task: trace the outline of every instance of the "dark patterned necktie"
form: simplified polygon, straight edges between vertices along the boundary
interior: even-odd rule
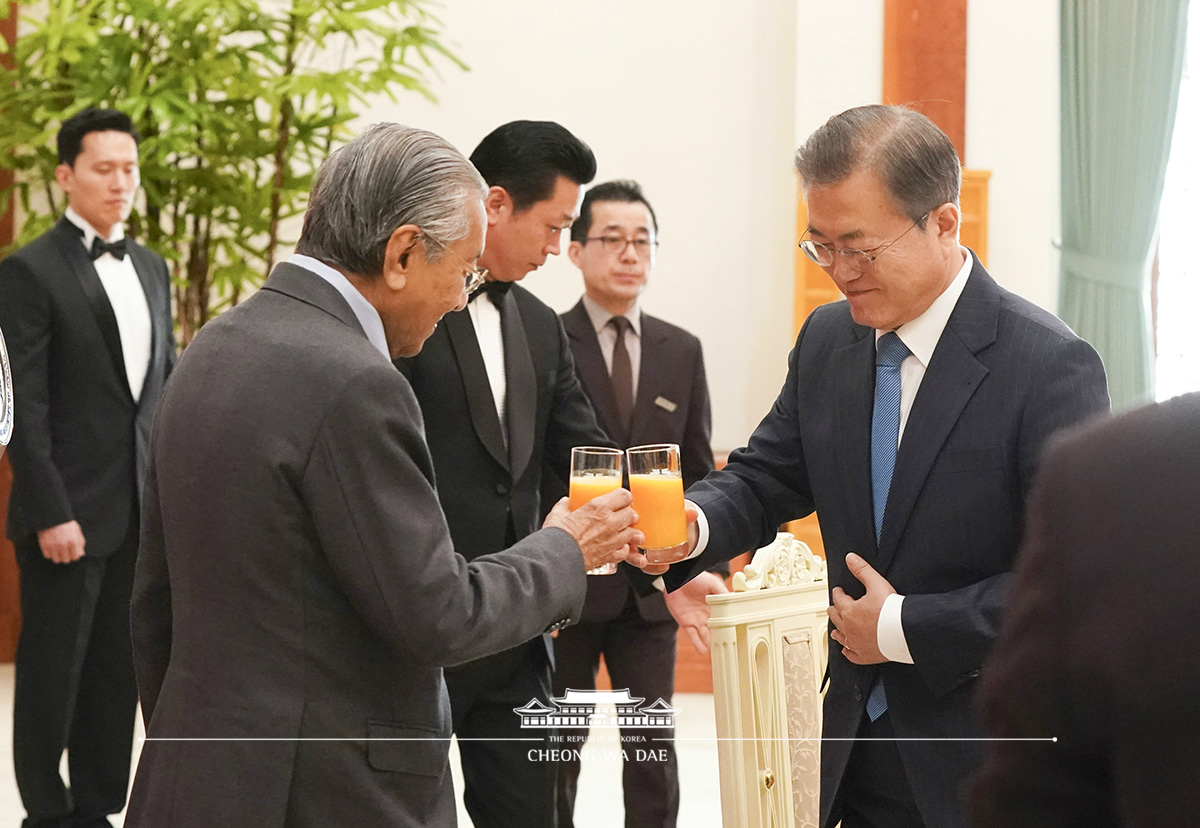
[[[616,330],[616,339],[613,352],[610,376],[617,412],[619,424],[624,433],[622,437],[628,434],[633,409],[634,399],[631,361],[626,345],[625,336],[632,326],[629,320],[623,316],[614,316],[607,323]]]

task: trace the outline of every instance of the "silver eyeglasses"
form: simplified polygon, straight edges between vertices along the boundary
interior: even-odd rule
[[[456,258],[467,268],[463,276],[464,281],[463,290],[469,296],[482,286],[488,275],[488,271],[484,268],[472,266],[464,259],[449,248],[445,243],[422,231],[423,236],[441,247],[443,251]]]
[[[895,244],[928,217],[932,211],[929,211],[911,224],[905,231],[891,241],[866,251],[850,247],[836,249],[828,245],[808,239],[798,241],[798,246],[813,262],[822,267],[831,267],[834,263],[834,254],[842,255],[844,263],[858,270],[865,270],[884,252]]]

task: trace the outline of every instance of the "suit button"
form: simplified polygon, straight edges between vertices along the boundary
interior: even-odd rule
[[[856,702],[861,702],[863,698],[863,693],[860,687],[856,685],[854,688],[854,697]]]
[[[509,488],[506,484],[502,483],[498,483],[495,487],[497,494],[503,495],[508,493]]]

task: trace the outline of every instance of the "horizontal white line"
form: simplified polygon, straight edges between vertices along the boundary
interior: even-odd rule
[[[652,737],[649,741],[688,742],[782,742],[805,741],[840,742],[1040,742],[1058,743],[1057,737],[968,738],[964,737],[848,737],[840,738],[830,737],[814,738],[808,737],[780,738],[729,737],[685,738]],[[546,738],[464,738],[454,737],[402,738],[380,737],[376,738],[360,737],[143,737],[140,741],[149,742],[371,742],[448,741],[452,738],[464,742],[545,742]],[[580,745],[586,742],[571,742]],[[552,744],[561,744],[555,740]]]

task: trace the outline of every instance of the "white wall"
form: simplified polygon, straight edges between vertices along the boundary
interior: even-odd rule
[[[1001,284],[1054,312],[1057,304],[1058,254],[1052,243],[1060,234],[1059,4],[1040,0],[971,0],[968,11],[966,138],[966,166],[993,171],[989,183],[989,271]]]

